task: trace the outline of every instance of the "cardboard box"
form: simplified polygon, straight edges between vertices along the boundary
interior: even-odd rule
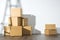
[[[19,8],[11,8],[11,17],[22,17],[22,9],[18,7]]]
[[[45,35],[56,35],[57,33],[56,29],[48,29],[50,30],[46,29],[45,30]]]
[[[46,24],[45,27],[45,29],[56,29],[56,25],[54,24]]]
[[[12,26],[22,26],[22,18],[20,17],[11,17],[12,19]]]
[[[12,21],[10,16],[8,19],[8,26],[12,26]]]
[[[28,26],[28,18],[23,18],[22,21],[22,26]]]
[[[10,34],[10,26],[5,26],[4,29],[4,34],[5,36],[9,36]]]
[[[24,26],[23,29],[23,36],[26,35],[32,35],[32,27],[30,26]]]
[[[10,36],[22,36],[22,26],[13,26],[11,27]]]

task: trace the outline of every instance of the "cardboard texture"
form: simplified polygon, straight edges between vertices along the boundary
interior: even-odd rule
[[[22,21],[22,26],[28,26],[28,18],[23,18]]]
[[[22,18],[20,17],[11,17],[12,19],[12,26],[22,26]]]
[[[32,35],[32,27],[30,26],[24,26],[23,29],[23,36],[26,35]]]
[[[8,26],[12,26],[12,21],[10,16],[8,19]]]
[[[9,36],[10,34],[10,26],[5,26],[4,29],[4,34],[5,36]]]
[[[22,36],[22,26],[13,26],[11,27],[10,36]]]
[[[11,17],[22,17],[22,9],[20,8],[11,8]]]
[[[45,30],[45,35],[56,35],[57,33],[56,29],[48,29],[50,30],[46,29]]]
[[[56,29],[56,25],[54,24],[46,24],[45,27],[45,29]]]

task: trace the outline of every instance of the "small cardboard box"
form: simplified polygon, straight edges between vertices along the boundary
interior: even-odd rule
[[[32,35],[32,27],[30,26],[24,26],[23,29],[23,36],[26,35]]]
[[[45,30],[45,35],[56,35],[57,33],[56,29],[48,29],[50,30],[46,29]]]
[[[19,8],[11,8],[11,17],[22,17],[22,9],[18,7]]]
[[[28,18],[23,18],[22,21],[22,26],[28,26]]]
[[[56,29],[56,25],[54,24],[46,24],[45,27],[45,29]]]
[[[5,36],[9,36],[10,34],[10,26],[5,26],[4,29],[4,34]]]
[[[12,21],[12,26],[22,26],[22,18],[20,17],[11,17]]]
[[[22,26],[13,26],[11,27],[10,36],[22,36]]]
[[[8,26],[12,26],[12,21],[10,16],[8,19]]]

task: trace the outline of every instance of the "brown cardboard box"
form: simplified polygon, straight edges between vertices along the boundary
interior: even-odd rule
[[[56,29],[56,25],[54,24],[46,24],[45,27],[45,29]]]
[[[22,17],[22,9],[20,8],[11,8],[11,17]]]
[[[23,18],[22,21],[22,26],[28,26],[28,18]]]
[[[8,19],[8,26],[12,26],[12,21],[10,16]]]
[[[10,26],[5,26],[4,29],[4,34],[5,36],[9,36],[10,34]]]
[[[11,27],[10,36],[22,36],[22,26],[13,26]]]
[[[45,29],[45,35],[56,35],[57,33],[56,29]]]
[[[24,26],[23,29],[23,36],[26,35],[32,35],[32,27],[30,26]]]
[[[12,19],[12,26],[22,26],[22,18],[20,17],[11,17]]]

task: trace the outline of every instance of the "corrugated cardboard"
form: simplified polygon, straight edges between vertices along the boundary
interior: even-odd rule
[[[4,29],[4,34],[5,36],[9,36],[10,34],[10,26],[5,26]]]
[[[26,35],[32,35],[32,27],[30,26],[24,26],[23,29],[23,36]]]
[[[46,24],[45,27],[45,29],[56,29],[56,25],[54,24]]]
[[[22,26],[13,26],[11,27],[10,36],[22,36]]]
[[[28,26],[28,18],[23,18],[22,21],[22,26]]]
[[[8,19],[8,26],[12,26],[12,21],[10,16]]]
[[[22,26],[22,18],[20,17],[11,17],[12,19],[12,26]]]
[[[11,8],[11,17],[22,17],[22,9],[20,8]]]
[[[46,29],[45,30],[45,35],[56,35],[57,33],[56,29],[48,29],[50,30]]]

